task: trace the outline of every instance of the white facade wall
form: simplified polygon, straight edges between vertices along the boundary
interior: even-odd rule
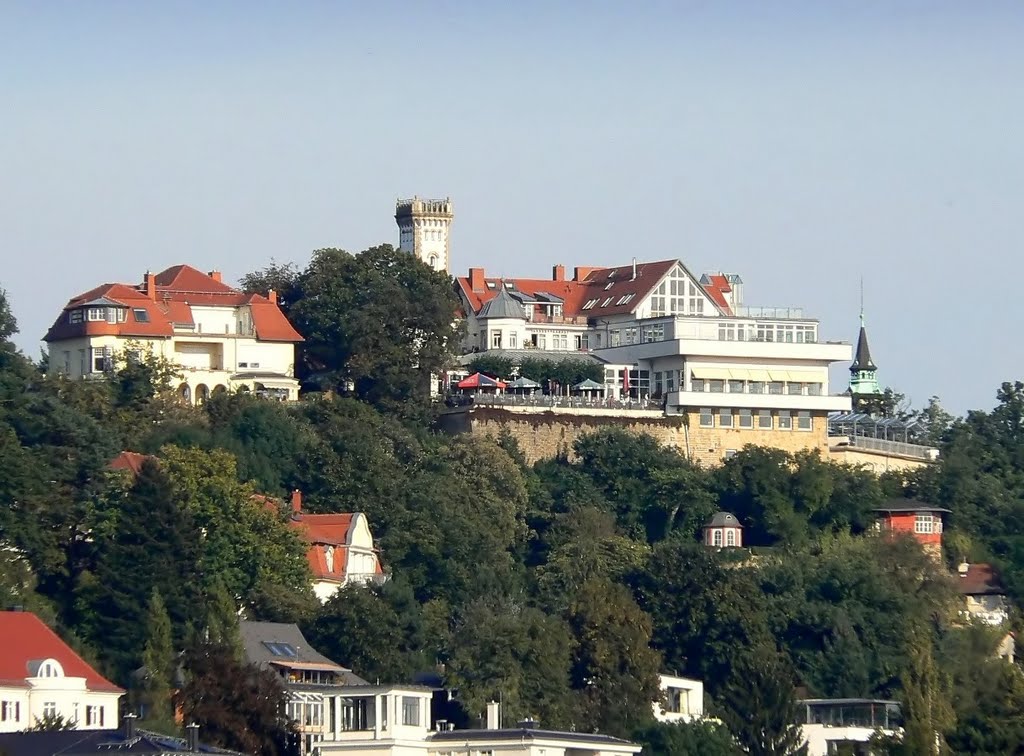
[[[687,722],[703,717],[703,711],[704,687],[701,681],[681,677],[661,674],[659,678],[659,686],[665,700],[653,703],[653,710],[655,719],[660,722]]]
[[[49,374],[67,373],[69,378],[102,377],[104,372],[95,370],[94,354],[105,349],[115,357],[130,348],[148,351],[180,368],[178,387],[187,386],[190,399],[194,402],[201,394],[201,386],[209,393],[220,387],[231,392],[244,385],[252,392],[262,380],[258,377],[231,378],[233,374],[251,372],[272,373],[288,377],[294,377],[295,345],[289,342],[262,342],[251,336],[178,331],[170,338],[144,339],[107,335],[79,338],[50,344]],[[298,399],[298,381],[292,381],[285,384],[289,391],[289,399]],[[268,386],[281,387],[266,378]],[[220,308],[231,312],[233,308]]]
[[[25,678],[26,686],[0,686],[0,732],[17,732],[26,730],[45,718],[48,713],[74,725],[74,729],[93,729],[116,728],[118,724],[118,702],[122,694],[117,692],[104,692],[88,691],[85,678],[65,677],[59,663],[47,659],[40,667],[49,665],[60,673],[55,676]]]
[[[801,729],[807,746],[807,756],[828,756],[835,751],[830,750],[830,743],[842,743],[846,742],[867,743],[875,734],[880,732],[890,736],[895,734],[896,730],[877,730],[866,727],[849,727],[829,726],[821,724],[804,724]]]

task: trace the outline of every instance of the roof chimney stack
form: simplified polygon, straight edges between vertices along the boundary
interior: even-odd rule
[[[553,266],[552,273],[552,280],[558,282],[565,281],[565,270],[566,270],[564,265],[559,264]]]
[[[155,302],[157,297],[156,284],[156,275],[147,271],[145,278],[145,292],[147,297]]]
[[[131,739],[135,737],[135,721],[137,717],[134,713],[128,712],[123,718],[123,722],[124,736],[126,740]]]
[[[469,268],[469,279],[470,287],[473,292],[482,292],[486,290],[485,273],[484,268]]]
[[[497,730],[501,728],[500,715],[500,703],[493,701],[487,702],[486,715],[486,729],[491,730]]]
[[[632,259],[632,273],[631,280],[635,280],[637,276],[637,262],[635,256]]]
[[[269,289],[268,292],[267,297],[271,303],[276,305],[278,302],[277,292],[273,289]]]
[[[186,733],[186,750],[189,752],[199,752],[199,738],[198,734],[199,730],[199,725],[193,722],[185,727]]]
[[[302,503],[302,498],[301,491],[297,489],[294,489],[291,495],[291,501],[292,515],[294,519],[301,519]]]
[[[539,722],[531,717],[528,717],[518,723],[518,727],[521,729],[531,730],[535,730],[539,728]]]
[[[217,270],[211,270],[208,274],[210,278],[219,283],[222,283],[222,273]]]

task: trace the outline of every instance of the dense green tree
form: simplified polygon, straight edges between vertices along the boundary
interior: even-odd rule
[[[637,578],[636,590],[640,606],[652,616],[654,645],[663,653],[667,670],[705,681],[708,692],[717,695],[723,682],[727,679],[735,658],[770,643],[771,639],[764,597],[752,571],[732,568],[722,555],[692,542],[668,541],[655,547],[645,570]]]
[[[572,637],[567,626],[558,618],[515,602],[478,599],[463,608],[459,614],[448,647],[445,684],[458,691],[459,699],[472,720],[483,717],[487,701],[501,701],[505,723],[514,723],[528,717],[538,719],[548,728],[568,727],[572,720],[572,702],[569,695],[569,674]]]
[[[706,474],[682,457],[679,451],[662,446],[651,436],[634,434],[620,429],[607,429],[583,436],[574,444],[579,466],[613,506],[617,521],[627,535],[646,538],[650,543],[660,540],[676,530],[689,537],[694,536],[716,507]]]
[[[171,620],[175,642],[181,644],[189,627],[194,626],[199,601],[196,545],[200,542],[201,534],[190,514],[175,502],[171,494],[171,482],[158,463],[147,459],[121,505],[116,529],[98,547],[98,559],[94,573],[83,573],[77,589],[78,627],[88,641],[94,644],[120,680],[126,680],[145,643],[147,605],[154,590],[158,590]]]
[[[755,756],[787,756],[806,753],[798,718],[799,709],[796,702],[792,669],[785,657],[769,648],[762,648],[756,656],[742,657],[734,667],[722,695],[722,719],[745,753]]]
[[[698,720],[693,722],[667,723],[651,723],[635,731],[632,736],[633,741],[643,745],[642,755],[647,756],[739,756],[742,752],[728,730],[722,724],[709,720]]]
[[[658,676],[661,666],[661,655],[651,647],[651,619],[637,605],[626,588],[606,580],[592,580],[582,585],[568,611],[567,617],[575,639],[571,677],[577,697],[577,728],[626,736],[636,727],[652,717],[652,703],[660,694]]]
[[[240,286],[243,291],[268,296],[270,291],[275,291],[277,298],[278,304],[287,315],[297,293],[298,283],[301,272],[295,263],[279,263],[273,260],[263,268],[243,276],[240,282]]]
[[[402,509],[396,512],[396,519],[380,539],[394,572],[405,576],[415,589],[420,600],[443,599],[453,606],[459,606],[478,596],[515,593],[523,585],[522,558],[527,534],[524,520],[527,506],[527,491],[521,470],[506,452],[489,439],[459,437],[443,444],[435,442],[429,446],[403,493]]]
[[[295,756],[299,753],[297,732],[286,714],[287,694],[278,674],[238,660],[233,649],[228,646],[210,643],[201,643],[188,650],[183,661],[187,681],[177,698],[186,722],[198,724],[204,741],[213,745],[260,756]]]
[[[618,582],[644,566],[649,550],[644,543],[635,541],[619,534],[611,515],[591,507],[580,506],[559,517],[548,537],[549,553],[546,562],[535,571],[539,593],[546,606],[558,612],[564,611],[582,586],[590,580],[607,579]]]
[[[0,344],[5,345],[4,348],[11,348],[10,339],[18,332],[17,321],[11,309],[7,291],[0,286]]]
[[[516,366],[511,358],[487,354],[479,354],[472,359],[466,367],[470,373],[483,373],[501,379],[508,379],[512,376]]]
[[[332,596],[313,620],[303,628],[310,643],[326,656],[351,669],[358,675],[370,681],[405,681],[427,668],[436,660],[426,647],[430,640],[425,635],[419,605],[405,604],[401,613],[390,599],[392,591],[401,591],[402,587],[388,586],[384,587],[345,585]]]
[[[437,374],[452,361],[463,328],[455,316],[458,302],[449,276],[434,270],[413,256],[383,244],[355,255],[336,249],[317,250],[299,279],[289,315],[305,339],[303,350],[307,381],[343,393],[351,392],[361,399],[389,409],[408,411],[405,403],[423,401],[428,395],[431,374]]]
[[[160,451],[175,503],[188,513],[202,533],[199,543],[198,565],[203,589],[209,592],[217,581],[221,581],[228,594],[247,605],[262,585],[268,583],[279,584],[297,593],[309,592],[309,573],[305,555],[306,548],[298,534],[283,521],[281,513],[254,498],[254,491],[237,480],[235,457],[221,450],[182,449],[170,446]]]

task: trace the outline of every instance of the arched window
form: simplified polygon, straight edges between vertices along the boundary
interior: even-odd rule
[[[328,573],[334,573],[334,546],[327,546],[325,549],[325,559]]]
[[[713,545],[717,547],[722,547],[722,529],[715,529],[713,532]]]
[[[726,531],[726,546],[735,546],[735,532],[732,528]]]

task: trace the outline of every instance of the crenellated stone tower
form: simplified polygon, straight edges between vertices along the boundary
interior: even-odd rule
[[[449,271],[449,231],[454,217],[451,199],[422,199],[414,196],[412,199],[399,199],[396,204],[395,219],[400,231],[399,249],[413,254],[435,270]]]

